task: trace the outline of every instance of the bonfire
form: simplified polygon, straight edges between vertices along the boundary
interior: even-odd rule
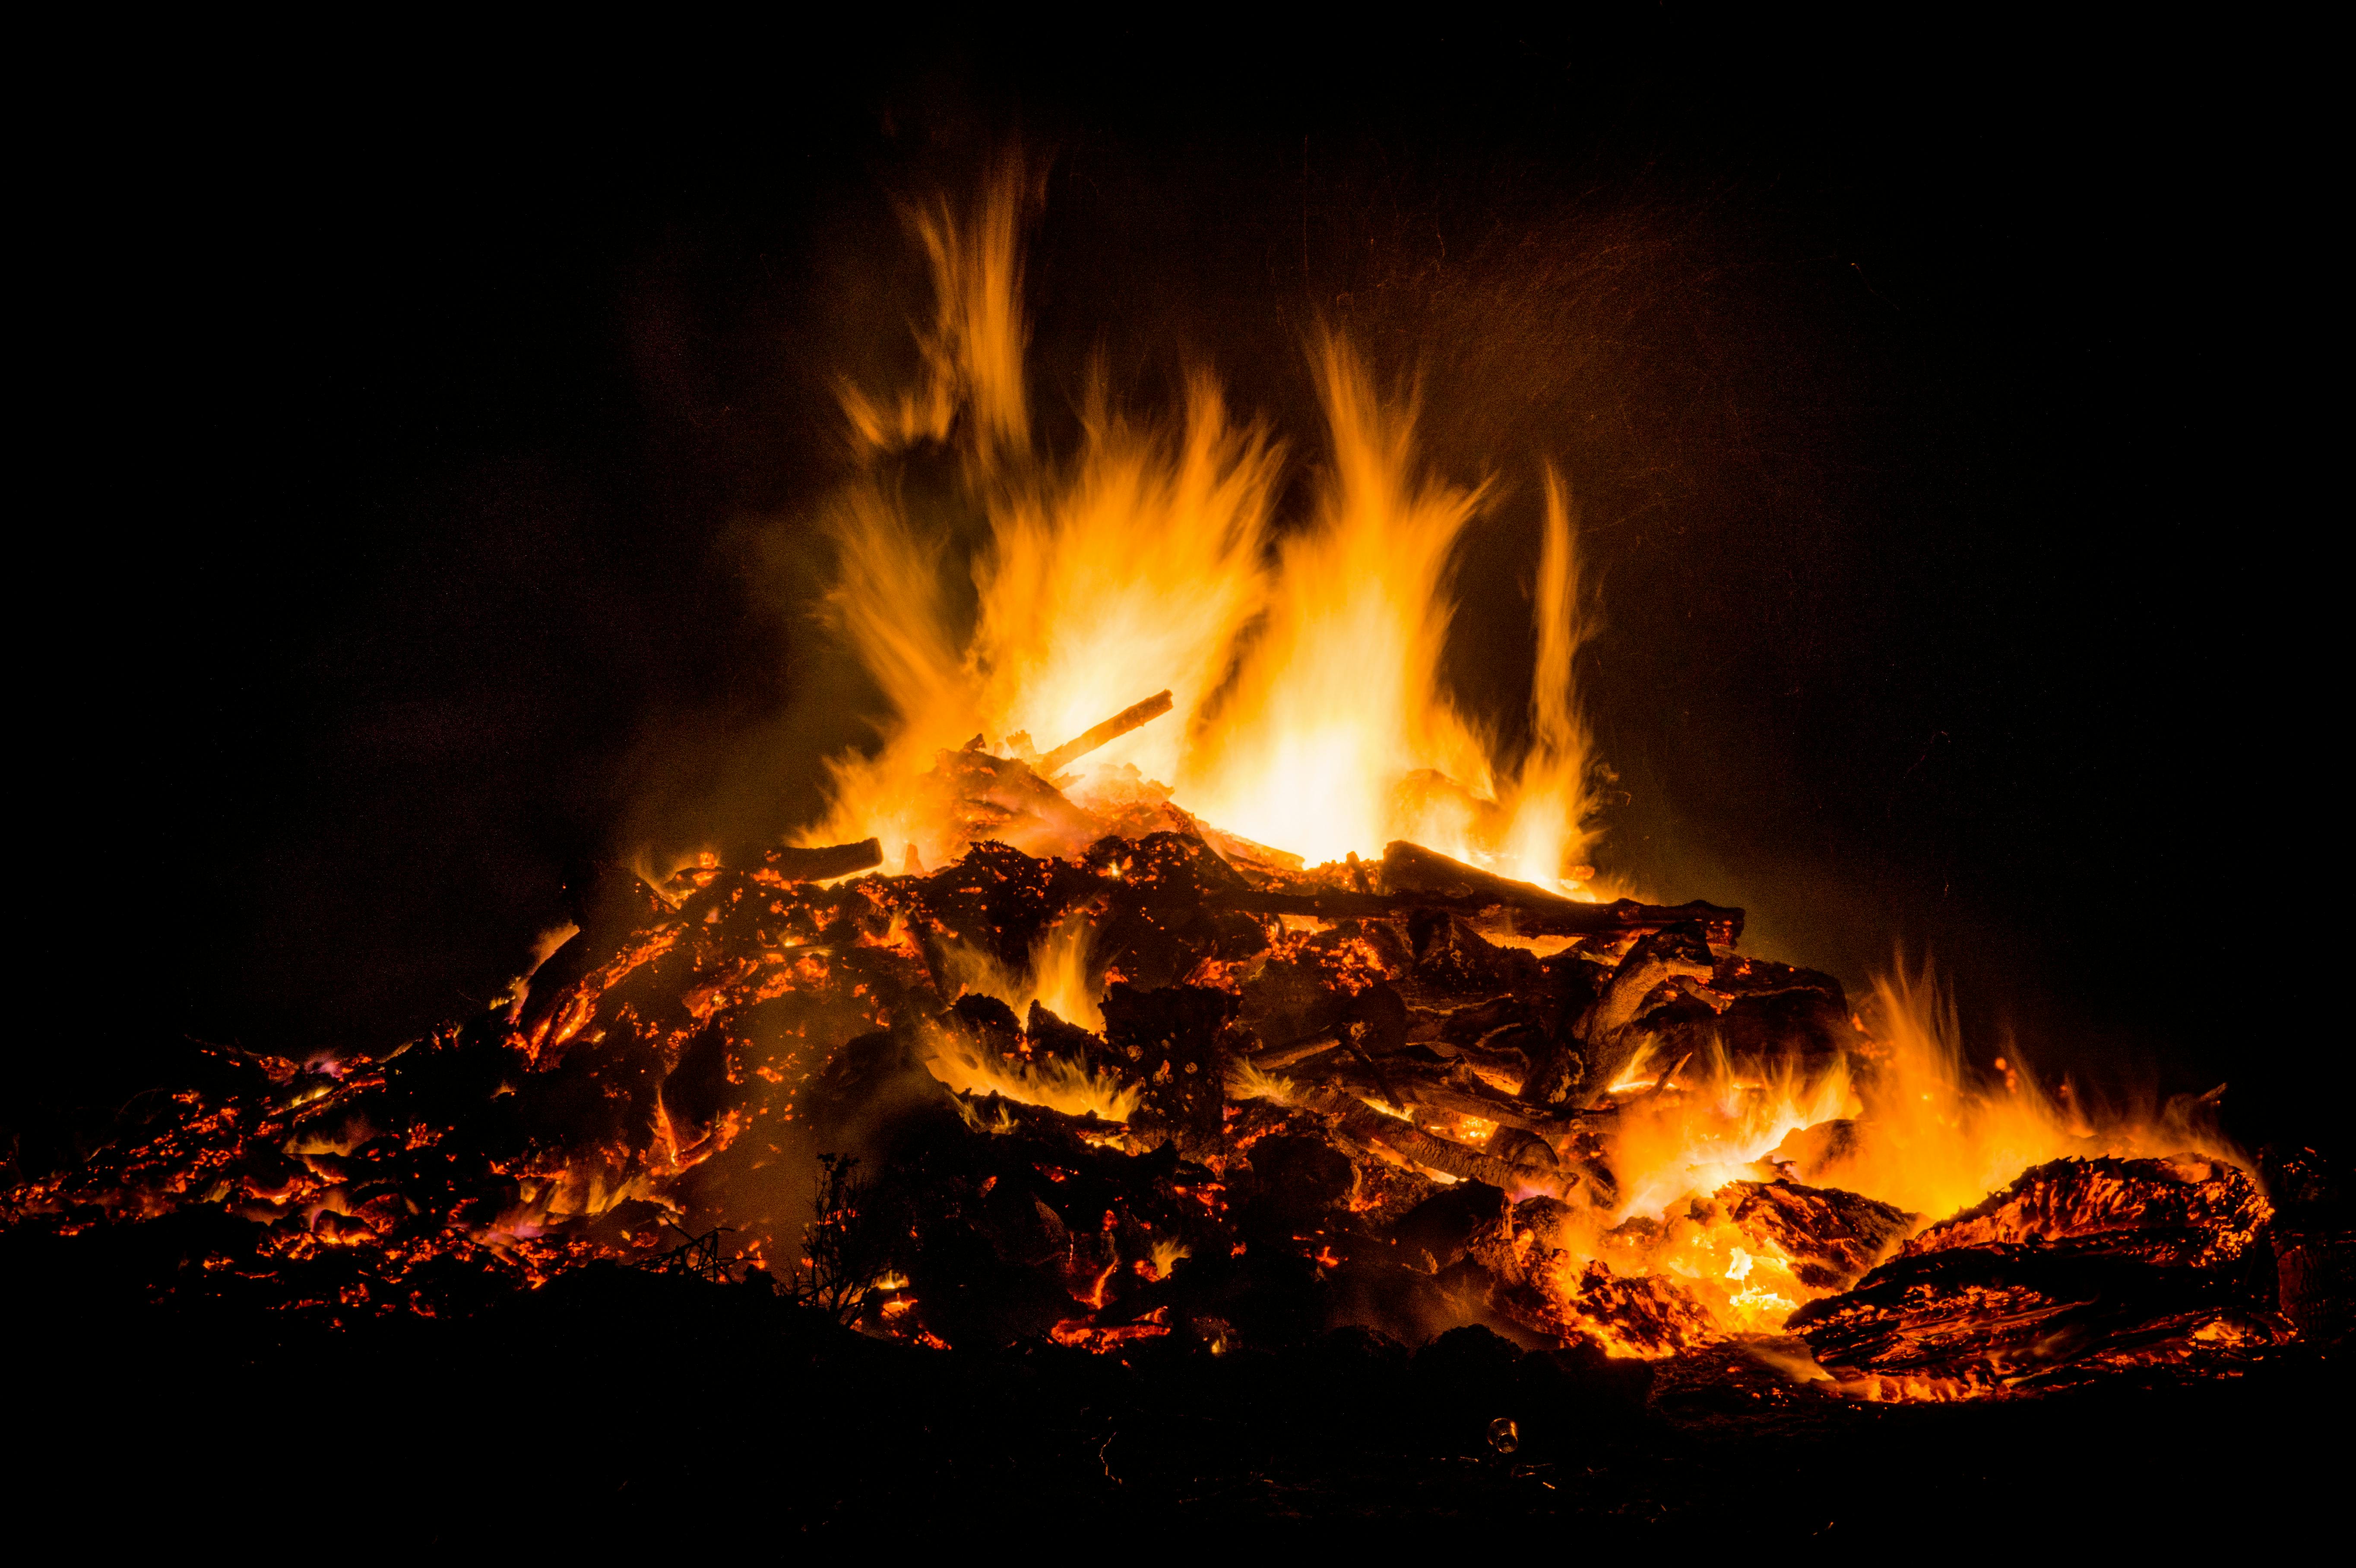
[[[830,801],[804,832],[759,854],[601,869],[539,965],[493,1007],[395,1050],[300,1061],[210,1047],[204,1083],[127,1107],[117,1136],[83,1163],[7,1191],[5,1224],[63,1233],[193,1217],[193,1261],[170,1288],[345,1323],[391,1314],[459,1316],[596,1262],[685,1274],[797,1298],[867,1334],[937,1349],[1048,1342],[1119,1357],[1151,1340],[1214,1356],[1353,1324],[1414,1344],[1462,1326],[1621,1360],[1743,1354],[1796,1388],[1861,1401],[2011,1398],[2133,1371],[2227,1368],[2295,1339],[2306,1308],[2280,1289],[2267,1193],[2197,1105],[2107,1120],[2043,1089],[2016,1062],[1972,1072],[1930,979],[1893,977],[1855,999],[1830,976],[1743,952],[1741,910],[1635,895],[1597,870],[1603,782],[1572,682],[1584,614],[1569,487],[1545,474],[1530,710],[1508,740],[1458,712],[1440,682],[1451,551],[1485,499],[1417,469],[1411,399],[1387,397],[1343,342],[1319,349],[1329,434],[1313,517],[1277,527],[1285,451],[1201,382],[1173,430],[1091,408],[1078,452],[1040,452],[1023,393],[1018,172],[970,212],[913,211],[938,289],[916,387],[843,390],[858,460],[830,516],[839,560],[826,613],[887,705],[874,744],[834,759]],[[979,538],[968,614],[945,566],[955,537]]]

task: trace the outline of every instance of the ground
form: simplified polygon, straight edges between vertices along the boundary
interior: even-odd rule
[[[941,1352],[860,1337],[757,1287],[594,1265],[460,1323],[393,1317],[335,1328],[283,1315],[152,1305],[88,1250],[45,1239],[14,1246],[5,1270],[19,1314],[10,1413],[16,1530],[67,1528],[101,1541],[316,1552],[793,1549],[798,1542],[893,1560],[935,1537],[1004,1550],[1156,1557],[1183,1543],[1256,1551],[1361,1544],[1377,1555],[1458,1543],[1482,1560],[1502,1545],[1563,1552],[1648,1546],[1734,1557],[1863,1541],[1915,1556],[1982,1542],[2012,1554],[2217,1541],[2236,1552],[2290,1545],[2329,1508],[2344,1466],[2345,1357],[2297,1346],[2236,1378],[2153,1381],[1972,1406],[1875,1406],[1798,1391],[1735,1348],[1659,1366],[1522,1351],[1475,1328],[1414,1350],[1358,1329],[1311,1335],[1281,1349],[1225,1352],[1146,1341],[1123,1359],[1041,1343],[993,1353]],[[1515,1425],[1510,1454],[1490,1435],[1501,1417]]]

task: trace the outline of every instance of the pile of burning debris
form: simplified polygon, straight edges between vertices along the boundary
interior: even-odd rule
[[[1678,1068],[1642,1074],[1643,1061],[1820,1061],[1858,1047],[1859,1029],[1836,980],[1739,954],[1740,910],[1577,902],[1400,842],[1380,859],[1308,869],[1208,828],[1147,795],[1125,820],[1074,806],[1044,767],[976,750],[941,755],[936,781],[973,819],[970,851],[939,870],[883,874],[881,844],[769,850],[756,865],[696,864],[657,884],[620,870],[582,898],[577,932],[507,1005],[384,1054],[310,1064],[211,1047],[185,1084],[127,1108],[120,1136],[80,1165],[6,1191],[0,1223],[56,1232],[143,1225],[169,1229],[180,1267],[154,1287],[343,1322],[390,1313],[461,1314],[601,1258],[790,1290],[867,1331],[934,1345],[997,1346],[1036,1338],[1113,1353],[1147,1338],[1217,1353],[1357,1323],[1414,1343],[1468,1323],[1535,1345],[1588,1344],[1622,1357],[1670,1358],[1736,1339],[1794,1377],[1869,1398],[1954,1398],[2053,1385],[2115,1368],[2242,1358],[2292,1338],[2263,1194],[2243,1168],[2201,1157],[2049,1162],[1944,1222],[1812,1180],[1854,1128],[1833,1118],[1689,1200],[1644,1213],[1623,1188],[1622,1126],[1653,1097],[1679,1093]],[[1033,990],[1060,943],[1076,974],[1062,1016]],[[1045,833],[1078,852],[1033,856],[999,840]],[[1705,1282],[1686,1243],[1706,1232],[1718,1266]]]

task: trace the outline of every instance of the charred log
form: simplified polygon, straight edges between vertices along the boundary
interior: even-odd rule
[[[763,856],[764,867],[786,882],[826,880],[876,868],[884,862],[881,840],[871,838],[852,844],[809,848],[789,847],[770,848]]]

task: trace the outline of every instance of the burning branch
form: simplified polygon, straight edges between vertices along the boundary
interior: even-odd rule
[[[1052,779],[1070,763],[1171,710],[1173,705],[1173,692],[1167,689],[1128,708],[1041,757],[1035,765],[1035,771],[1042,778]]]

